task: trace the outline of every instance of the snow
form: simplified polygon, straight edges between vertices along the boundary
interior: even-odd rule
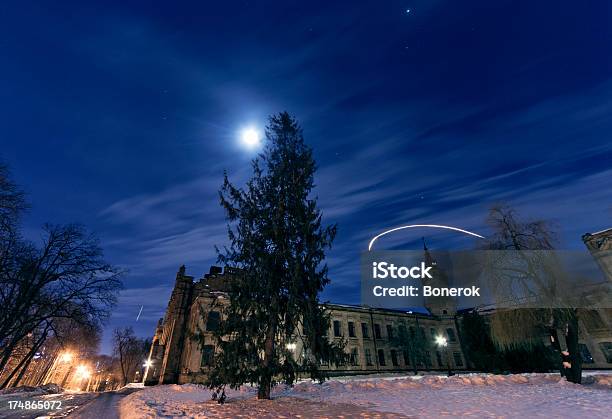
[[[0,396],[5,395],[28,393],[31,395],[56,394],[64,391],[61,387],[56,384],[46,384],[41,386],[36,387],[28,386],[22,386],[0,390]]]
[[[303,380],[292,388],[277,386],[273,392],[273,401],[260,401],[255,398],[256,390],[249,386],[227,391],[228,399],[224,406],[210,400],[211,391],[204,387],[190,384],[148,387],[124,398],[119,405],[122,418],[132,419],[166,417],[209,418],[234,417],[346,417],[435,417],[454,416],[526,418],[543,417],[609,418],[612,410],[612,374],[585,375],[584,385],[571,384],[555,374],[529,374],[509,375],[469,374],[450,377],[434,375],[424,376],[368,376],[333,379],[321,384]]]
[[[48,384],[37,387],[20,387],[8,389],[0,391],[0,418],[13,419],[30,417],[45,418],[55,416],[66,416],[96,397],[98,393],[77,391],[65,391],[55,384]],[[29,403],[48,402],[61,403],[61,406],[52,411],[41,406],[43,408],[31,408],[26,410],[15,406],[12,409],[10,402],[18,402]]]

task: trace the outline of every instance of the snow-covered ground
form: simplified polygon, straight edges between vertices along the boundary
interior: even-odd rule
[[[64,417],[96,397],[98,393],[73,391],[64,391],[58,386],[52,384],[39,387],[25,387],[13,388],[0,391],[0,418],[5,419],[13,419],[59,417]]]
[[[543,417],[610,418],[612,410],[612,374],[596,374],[585,377],[586,385],[575,385],[563,380],[556,374],[534,374],[506,375],[471,374],[451,377],[430,375],[424,376],[358,377],[333,379],[322,384],[304,381],[291,388],[280,386],[273,391],[273,401],[257,401],[254,388],[246,386],[237,391],[228,391],[228,401],[222,406],[210,400],[211,393],[208,389],[194,385],[169,385],[150,387],[126,397],[120,402],[121,417],[126,419],[168,417],[209,418],[248,417],[258,418],[267,417],[387,417],[432,417],[453,416],[526,418]]]

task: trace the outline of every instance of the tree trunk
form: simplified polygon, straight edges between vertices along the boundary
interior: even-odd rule
[[[22,370],[22,367],[24,367],[31,355],[28,353],[11,372],[7,377],[2,383],[0,386],[0,389],[4,389],[8,387],[12,380],[18,372]]]
[[[33,352],[32,352],[28,355],[26,363],[23,365],[19,374],[12,384],[13,387],[17,387],[23,378],[30,365],[35,353]]]
[[[272,375],[271,373],[270,366],[273,361],[274,353],[274,347],[276,332],[276,325],[273,320],[270,325],[266,338],[264,349],[264,358],[263,362],[264,370],[260,378],[257,399],[270,399]]]
[[[12,371],[4,382],[0,385],[0,389],[7,388],[11,380],[18,371],[21,370],[17,378],[13,384],[14,387],[20,382],[27,369],[28,368],[33,357],[47,337],[47,330],[46,328],[42,335],[34,344],[30,350],[26,355],[19,363],[17,367]]]
[[[4,348],[2,350],[3,355],[1,360],[0,361],[0,373],[3,372],[10,359],[13,352],[16,346],[17,345],[13,342],[12,342]]]
[[[581,385],[582,362],[579,345],[579,334],[578,319],[575,312],[568,322],[568,328],[566,342],[570,358],[571,367],[566,372],[568,381]]]

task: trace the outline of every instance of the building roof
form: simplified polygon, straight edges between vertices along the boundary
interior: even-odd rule
[[[391,314],[410,314],[425,317],[434,317],[428,312],[417,311],[420,309],[398,309],[382,308],[366,306],[362,305],[346,304],[339,304],[337,303],[329,302],[327,303],[323,303],[324,306],[331,308],[358,310],[368,311],[372,310],[378,312],[385,312]]]
[[[596,232],[590,233],[586,233],[582,236],[587,236],[585,237],[592,236],[608,234],[612,234],[612,227]]]

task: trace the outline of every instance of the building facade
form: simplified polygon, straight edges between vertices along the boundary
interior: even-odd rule
[[[591,312],[587,322],[581,324],[582,332],[582,348],[587,351],[590,359],[587,356],[587,368],[612,368],[612,307],[605,307]],[[599,292],[605,292],[609,294],[612,282],[612,228],[610,228],[599,232],[583,234],[582,238],[583,242],[599,266],[604,275],[607,284],[602,284],[605,290]]]
[[[433,314],[371,308],[367,307],[335,304],[328,304],[324,307],[330,314],[331,319],[328,339],[345,340],[348,361],[342,365],[321,365],[321,369],[327,369],[332,374],[350,374],[397,371],[428,370],[465,369],[466,362],[461,346],[454,313],[449,314],[448,308],[429,307]],[[146,384],[179,383],[200,383],[204,382],[215,351],[215,339],[213,334],[223,314],[223,308],[227,301],[224,284],[233,273],[230,268],[211,267],[210,272],[197,281],[181,267],[177,273],[174,288],[164,318],[159,321],[152,342],[149,358],[151,362],[146,375]],[[422,336],[426,343],[420,348],[418,359],[395,342],[403,327],[405,332]],[[291,348],[297,358],[304,355],[299,334]],[[442,336],[448,344],[444,347],[434,344]]]
[[[467,369],[468,361],[462,348],[458,326],[460,318],[454,300],[438,298],[434,301],[426,301],[427,312],[410,312],[330,303],[325,306],[331,316],[329,339],[344,340],[349,361],[341,365],[321,365],[332,374],[349,374],[420,370]],[[201,383],[205,381],[215,350],[215,340],[213,333],[222,317],[227,298],[225,287],[229,276],[234,274],[231,268],[211,267],[209,273],[197,280],[187,274],[183,265],[177,273],[175,283],[165,315],[158,323],[152,342],[149,358],[149,366],[145,372],[147,384],[170,383]],[[581,350],[585,368],[604,369],[612,368],[612,310],[608,308],[592,310],[589,322],[581,322]],[[608,281],[612,282],[612,228],[604,231],[583,236],[583,241],[601,268]],[[414,354],[399,345],[396,338],[403,328],[412,336],[421,336],[425,343],[420,349],[419,360],[414,360]],[[304,354],[299,334],[290,348],[298,358]],[[435,342],[441,337],[448,343],[446,347],[437,346]],[[486,316],[495,310],[485,310],[481,313]],[[425,248],[425,258],[431,257]],[[435,277],[443,279],[443,274]]]

